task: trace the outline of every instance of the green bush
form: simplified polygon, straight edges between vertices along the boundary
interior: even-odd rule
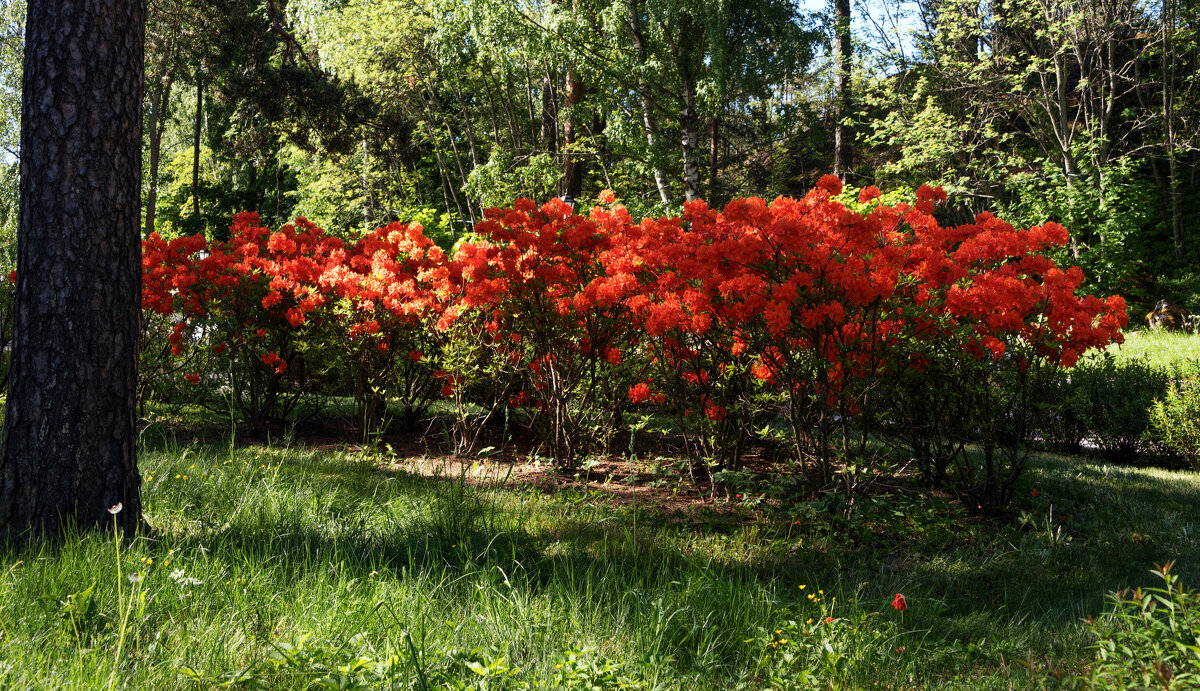
[[[1084,439],[1094,444],[1099,455],[1110,460],[1131,460],[1147,448],[1150,426],[1150,411],[1155,401],[1165,395],[1172,377],[1170,370],[1154,366],[1143,358],[1119,359],[1108,352],[1081,363],[1067,373],[1068,380],[1056,383],[1059,405],[1046,416],[1048,440],[1061,446],[1077,447]]]
[[[1194,470],[1200,470],[1200,382],[1195,379],[1182,379],[1171,382],[1163,398],[1155,401],[1150,410],[1150,425],[1153,438],[1186,460]]]

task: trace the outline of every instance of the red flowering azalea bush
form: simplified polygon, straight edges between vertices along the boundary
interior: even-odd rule
[[[686,205],[684,218],[645,219],[639,224],[621,223],[611,248],[603,257],[606,272],[584,291],[605,304],[620,304],[628,309],[641,337],[640,350],[647,363],[646,376],[629,388],[629,400],[634,403],[656,403],[675,415],[690,457],[707,471],[735,468],[752,435],[757,393],[741,328],[750,312],[736,297],[750,287],[735,283],[746,243],[753,242],[736,224],[715,222],[717,217],[700,202]],[[604,221],[623,212],[618,208],[612,213],[596,214]]]
[[[325,300],[318,339],[335,353],[330,376],[356,401],[364,430],[381,428],[389,399],[397,404],[405,427],[414,424],[440,394],[441,385],[433,375],[437,369],[438,343],[433,324],[442,311],[430,286],[446,263],[445,253],[425,236],[420,225],[396,223],[378,229],[352,244],[334,249],[316,283]]]
[[[803,199],[735,199],[720,211],[689,202],[682,217],[636,220],[612,200],[582,216],[557,200],[540,207],[527,200],[487,212],[473,235],[447,257],[415,225],[393,224],[350,243],[328,235],[303,219],[272,233],[252,213],[236,216],[229,243],[150,237],[144,246],[145,307],[173,355],[204,354],[172,370],[185,386],[228,385],[245,416],[258,420],[283,411],[304,390],[354,397],[366,424],[379,424],[388,401],[399,402],[412,422],[440,395],[454,402],[451,451],[469,454],[498,412],[527,423],[556,463],[566,466],[612,439],[633,409],[653,407],[675,416],[694,468],[736,470],[748,446],[767,443],[802,468],[814,489],[856,492],[879,475],[883,461],[912,462],[926,481],[950,486],[979,509],[1001,506],[1023,466],[1035,408],[1032,392],[1088,350],[1119,340],[1126,313],[1121,298],[1078,297],[1081,271],[1055,266],[1048,253],[1067,241],[1066,230],[1054,223],[1019,230],[986,212],[964,226],[941,226],[933,214],[945,193],[923,186],[911,203],[883,204],[872,189],[861,195],[858,211],[839,203],[840,181],[828,175]]]
[[[166,241],[154,234],[143,243],[143,309],[170,317],[174,324],[170,339],[172,352],[179,356],[198,348],[216,357],[212,365],[231,392],[232,403],[246,419],[259,425],[270,417],[287,415],[306,390],[307,362],[313,345],[304,338],[310,325],[309,314],[325,305],[326,298],[317,287],[317,280],[332,256],[344,244],[302,219],[275,232],[259,225],[256,213],[241,213],[235,216],[228,242],[208,242],[200,235]]]
[[[352,396],[366,428],[382,422],[385,398],[396,399],[409,423],[422,415],[437,393],[432,323],[441,312],[428,285],[444,267],[445,255],[414,225],[392,224],[352,243],[330,236],[303,218],[274,232],[260,226],[255,214],[239,214],[233,222],[230,241],[207,243],[201,235],[166,241],[154,234],[143,243],[144,310],[171,320],[170,349],[175,356],[193,357],[197,351],[217,360],[208,364],[231,389],[234,402],[245,418],[259,424],[271,416],[285,415],[304,391],[318,389],[327,394]]]
[[[918,205],[906,214],[906,222],[913,230],[908,246],[909,273],[918,277],[908,289],[911,299],[903,344],[910,361],[908,368],[897,372],[889,387],[890,436],[905,441],[927,479],[945,484],[947,468],[954,469],[953,485],[971,508],[987,510],[1006,504],[1027,457],[1026,446],[1039,416],[1037,394],[1076,362],[1083,351],[1119,340],[1126,321],[1124,300],[1075,296],[1084,276],[1077,268],[1060,269],[1045,254],[1068,241],[1066,230],[1054,223],[1019,230],[988,213],[980,214],[972,224],[941,229],[921,205],[937,193],[926,188],[918,192]]]
[[[602,280],[620,290],[646,334],[646,346],[665,381],[646,382],[646,391],[684,381],[692,391],[688,410],[724,424],[746,387],[713,385],[736,375],[738,358],[751,357],[750,373],[780,397],[795,454],[817,487],[859,480],[844,469],[862,470],[886,441],[936,445],[941,467],[957,463],[958,479],[983,504],[999,505],[1023,463],[1021,449],[1029,410],[1016,411],[1035,375],[1073,364],[1084,350],[1118,339],[1125,319],[1123,300],[1075,297],[1082,276],[1078,269],[1060,270],[1045,251],[1066,241],[1065,230],[1053,223],[1020,231],[986,213],[973,224],[944,229],[932,214],[943,193],[923,186],[914,204],[871,207],[866,213],[853,213],[835,200],[841,184],[830,176],[804,199],[735,200],[719,213],[697,202],[687,205],[683,219],[648,220],[628,231]],[[958,415],[953,433],[927,428],[914,401],[941,401],[944,391],[952,392],[947,408]],[[984,445],[985,469],[978,473],[965,447],[975,441]],[[1001,473],[994,453],[1008,453]],[[960,405],[976,399],[982,402],[965,412]],[[925,379],[927,369],[942,376]],[[964,430],[964,419],[978,424]]]
[[[612,246],[626,220],[598,214],[595,220],[574,214],[570,206],[557,200],[540,207],[520,199],[512,209],[489,209],[475,229],[477,238],[458,247],[444,293],[458,293],[447,305],[440,327],[447,329],[467,318],[472,326],[457,326],[461,334],[488,347],[492,378],[511,384],[498,399],[521,411],[557,465],[568,466],[612,429],[626,399],[613,393],[621,388],[625,360],[636,345],[628,310],[623,302],[586,290],[605,271],[601,258]],[[461,358],[447,368],[461,386],[481,365],[471,358]]]

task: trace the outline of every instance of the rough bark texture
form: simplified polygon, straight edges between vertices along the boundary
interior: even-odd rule
[[[140,482],[135,459],[135,401],[140,302],[140,207],[144,17],[146,0],[31,0],[28,7],[21,140],[17,313],[0,471],[0,537],[54,537],[73,524],[82,528],[119,524],[128,532],[140,522]],[[114,518],[107,509],[119,503],[124,507]]]

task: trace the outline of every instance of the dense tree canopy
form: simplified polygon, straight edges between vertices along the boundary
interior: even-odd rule
[[[922,183],[941,184],[951,194],[946,214],[959,223],[986,208],[1021,223],[1062,222],[1073,234],[1063,257],[1086,266],[1096,289],[1121,292],[1138,305],[1166,296],[1188,305],[1200,299],[1200,273],[1189,270],[1198,248],[1198,149],[1197,30],[1200,12],[1179,0],[922,0],[883,0],[853,6],[848,43],[840,30],[845,3],[799,4],[778,0],[562,0],[509,3],[496,0],[257,0],[247,3],[162,0],[150,5],[146,57],[144,227],[169,236],[199,231],[223,238],[234,211],[255,210],[273,226],[300,215],[346,235],[398,220],[418,220],[445,243],[470,231],[486,209],[522,196],[542,200],[565,193],[586,200],[609,188],[635,213],[677,212],[688,198],[720,203],[738,195],[802,194],[824,173],[836,171],[852,189],[873,185],[908,193]],[[5,2],[0,65],[6,85],[18,77],[23,2]],[[5,87],[3,97],[11,134],[15,92]],[[9,141],[5,163],[11,170],[16,154]]]

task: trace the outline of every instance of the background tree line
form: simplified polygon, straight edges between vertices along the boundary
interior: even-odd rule
[[[347,236],[395,220],[417,220],[446,244],[470,231],[484,209],[523,196],[541,200],[566,193],[585,202],[609,187],[636,214],[677,212],[685,200],[701,197],[717,205],[737,195],[803,194],[824,173],[835,170],[852,188],[872,184],[907,195],[922,182],[942,185],[952,195],[946,221],[961,222],[980,210],[996,210],[1020,225],[1058,220],[1073,231],[1066,258],[1087,268],[1092,290],[1121,293],[1140,305],[1163,297],[1200,307],[1200,272],[1192,269],[1200,249],[1200,93],[1197,88],[1199,8],[1176,0],[884,0],[801,7],[787,0],[562,0],[511,3],[494,0],[158,0],[150,5],[147,24],[143,201],[146,233],[225,235],[235,210],[257,210],[272,225],[302,215]],[[3,112],[0,217],[8,239],[14,226],[23,1],[8,0],[0,17],[0,108]]]

